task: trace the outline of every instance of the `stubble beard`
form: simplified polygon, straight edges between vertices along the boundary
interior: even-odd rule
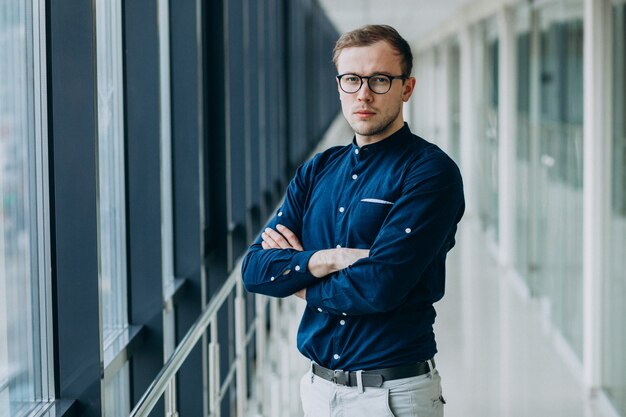
[[[385,133],[394,122],[397,118],[401,110],[401,105],[396,111],[390,114],[390,115],[374,125],[361,125],[361,121],[352,119],[350,124],[354,132],[359,135],[364,136],[373,136]]]

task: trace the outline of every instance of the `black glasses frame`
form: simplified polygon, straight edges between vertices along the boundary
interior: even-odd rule
[[[372,93],[377,94],[386,94],[391,88],[394,79],[400,79],[404,82],[408,77],[404,75],[394,76],[386,74],[374,74],[370,76],[361,76],[357,74],[353,73],[344,73],[336,76],[339,85],[342,91],[348,94],[354,94],[358,92],[362,87],[365,79],[367,79],[368,87]],[[372,89],[370,82],[371,78],[380,77],[381,75],[390,79],[389,88],[384,92],[377,92]],[[357,76],[360,80],[360,84],[358,88],[353,92],[349,92],[344,89],[341,84],[341,79],[345,76]]]

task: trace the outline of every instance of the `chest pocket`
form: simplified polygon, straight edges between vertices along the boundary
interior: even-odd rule
[[[367,198],[359,201],[353,211],[350,220],[350,233],[352,242],[360,248],[368,248],[372,245],[386,218],[389,212],[393,206],[393,202],[371,198]]]

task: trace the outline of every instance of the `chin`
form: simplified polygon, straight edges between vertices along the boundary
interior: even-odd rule
[[[370,122],[357,121],[353,123],[352,122],[351,126],[356,133],[362,136],[372,136],[379,135],[383,133],[388,129],[389,125],[383,125]]]

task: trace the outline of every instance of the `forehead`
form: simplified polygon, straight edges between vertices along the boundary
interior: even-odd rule
[[[381,41],[371,45],[346,48],[342,50],[337,60],[337,68],[339,73],[356,73],[362,75],[378,72],[382,72],[392,74],[399,74],[401,71],[401,57],[386,41]]]

